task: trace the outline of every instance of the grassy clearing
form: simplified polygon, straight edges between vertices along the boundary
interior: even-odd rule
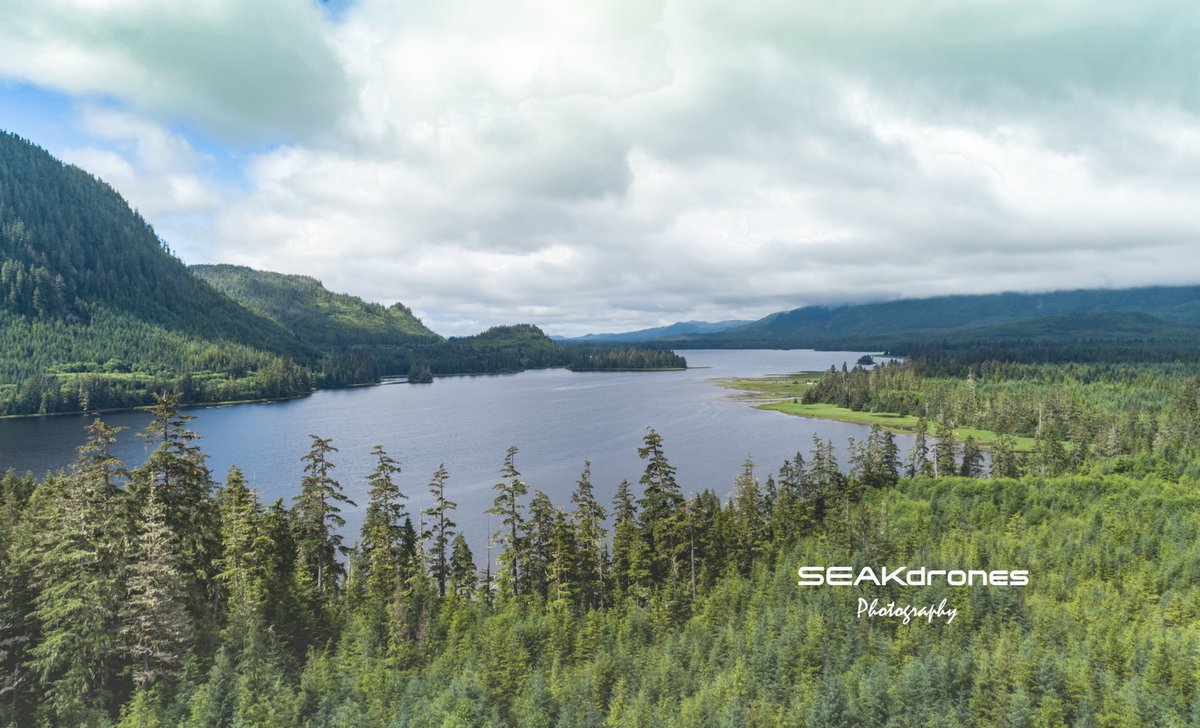
[[[719,386],[740,391],[746,400],[754,402],[757,409],[776,411],[798,416],[867,425],[878,425],[892,432],[910,434],[916,431],[919,417],[901,414],[857,411],[825,403],[804,404],[800,400],[805,392],[824,372],[799,372],[791,375],[780,375],[757,378],[736,378],[715,380]],[[960,441],[968,436],[974,437],[982,447],[990,447],[1000,436],[997,432],[967,427],[959,427],[954,430],[956,438]],[[1017,437],[1015,447],[1016,451],[1027,452],[1034,450],[1035,440],[1028,437]]]

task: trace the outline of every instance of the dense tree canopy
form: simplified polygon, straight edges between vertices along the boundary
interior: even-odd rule
[[[993,451],[990,468],[962,448],[928,455],[943,476],[929,477],[918,453],[899,453],[890,434],[878,428],[851,446],[845,464],[822,439],[765,475],[751,459],[724,494],[677,482],[661,435],[648,429],[640,451],[645,469],[638,484],[620,483],[610,511],[596,502],[587,463],[564,506],[524,482],[510,448],[499,471],[495,512],[501,519],[499,568],[477,563],[449,517],[445,468],[433,473],[421,536],[404,510],[399,463],[377,447],[366,521],[353,549],[340,541],[334,443],[314,435],[294,508],[261,504],[235,467],[218,486],[208,473],[194,437],[166,397],[146,434],[157,447],[147,465],[129,473],[107,452],[113,432],[99,421],[72,471],[37,482],[8,473],[0,486],[0,724],[103,725],[556,725],[1190,725],[1200,716],[1194,665],[1200,646],[1200,586],[1186,576],[1200,569],[1200,513],[1195,476],[1167,467],[1169,438],[1135,461],[1094,449],[1077,465],[1067,453],[1063,475],[1042,475],[1042,454]],[[808,565],[1029,570],[1029,586],[896,585],[812,588],[797,585],[797,567]],[[860,617],[861,601],[956,608],[953,622]]]

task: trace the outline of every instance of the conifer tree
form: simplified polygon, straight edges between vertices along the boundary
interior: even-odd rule
[[[549,587],[549,569],[553,557],[552,550],[555,529],[556,509],[548,495],[540,490],[536,490],[529,504],[528,517],[524,524],[522,535],[524,566],[523,591],[528,594],[539,594],[546,597]]]
[[[937,441],[934,447],[934,476],[939,477],[948,477],[957,474],[958,470],[956,456],[956,440],[953,426],[943,419],[938,424],[936,435]]]
[[[268,591],[265,583],[268,576],[268,552],[271,546],[270,539],[261,522],[262,516],[255,494],[246,486],[244,475],[236,466],[232,466],[219,493],[218,503],[221,525],[221,557],[215,564],[215,578],[220,588],[225,607],[227,630],[233,638],[241,641],[257,626]]]
[[[877,488],[894,486],[898,479],[900,466],[898,451],[893,434],[874,423],[871,428],[866,447],[863,478],[866,485]]]
[[[183,581],[189,610],[200,638],[213,629],[212,603],[216,591],[211,567],[220,547],[220,530],[219,515],[212,497],[213,480],[198,442],[199,436],[185,426],[194,418],[178,412],[178,395],[155,394],[155,406],[145,432],[138,435],[155,446],[146,462],[132,473],[129,486],[137,508],[144,508],[148,490],[155,490],[163,509],[165,521],[178,550],[180,575]]]
[[[617,489],[613,503],[612,514],[614,519],[612,569],[616,588],[619,594],[632,596],[643,601],[648,595],[649,573],[649,555],[638,525],[637,507],[631,492],[631,486],[627,480],[622,480]]]
[[[399,463],[389,456],[381,445],[376,445],[371,453],[376,459],[376,466],[368,480],[368,504],[361,533],[362,568],[366,570],[366,592],[371,603],[377,606],[385,605],[392,597],[401,577],[403,522],[408,517],[402,502],[406,498],[395,481],[394,476],[400,473]]]
[[[791,460],[786,460],[779,470],[779,474],[777,490],[781,496],[786,495],[799,499],[807,496],[805,480],[805,460],[798,450]]]
[[[167,683],[176,676],[191,642],[192,628],[186,609],[186,597],[174,535],[167,526],[165,507],[155,487],[147,493],[140,519],[135,558],[128,568],[127,582],[127,597],[121,608],[123,626],[121,631],[127,642],[134,681],[142,690]]]
[[[548,545],[549,559],[546,572],[547,590],[547,603],[550,608],[561,611],[567,609],[579,599],[578,552],[576,532],[566,514],[563,510],[555,508],[552,512],[550,541]]]
[[[446,584],[451,572],[451,542],[456,524],[447,515],[458,506],[445,498],[445,491],[448,474],[444,465],[440,465],[429,484],[429,492],[434,500],[433,505],[423,513],[430,518],[428,528],[423,534],[423,539],[429,539],[429,550],[431,575],[436,581],[440,598],[446,595]]]
[[[918,475],[928,475],[932,473],[932,467],[929,457],[929,449],[927,439],[928,425],[925,417],[921,416],[918,420],[913,447],[909,454],[905,473],[907,477],[912,478]]]
[[[811,453],[808,482],[812,485],[810,489],[814,496],[822,501],[838,497],[844,487],[846,479],[841,470],[831,441],[823,440],[814,433],[813,438],[814,447]]]
[[[1020,470],[1015,451],[1015,437],[1005,434],[998,438],[993,449],[990,474],[991,477],[1012,478],[1020,477]]]
[[[809,489],[805,481],[805,464],[802,454],[798,452],[791,460],[786,460],[780,468],[775,502],[770,515],[770,532],[772,541],[777,551],[782,549],[794,539],[813,525],[815,511],[813,499],[809,495]]]
[[[522,515],[523,507],[520,500],[527,492],[527,486],[520,478],[520,474],[515,465],[514,458],[519,449],[514,446],[507,451],[501,473],[502,480],[493,486],[497,494],[491,507],[485,512],[498,516],[501,520],[502,528],[495,534],[504,548],[498,558],[501,570],[500,578],[509,588],[514,595],[521,594],[521,573],[522,549],[521,532],[524,520]]]
[[[638,451],[639,458],[647,462],[639,483],[643,486],[643,496],[639,504],[642,531],[650,558],[651,575],[657,583],[663,581],[669,576],[673,581],[676,577],[681,553],[684,546],[682,536],[682,510],[683,498],[675,477],[675,469],[666,458],[661,437],[653,428],[649,428]]]
[[[35,540],[29,569],[37,592],[32,615],[40,626],[39,640],[30,648],[28,665],[44,692],[46,708],[60,725],[79,725],[99,722],[108,701],[114,678],[122,663],[119,610],[123,598],[126,563],[125,544],[132,528],[124,494],[115,483],[125,473],[111,449],[120,428],[109,427],[97,418],[88,428],[90,438],[81,448],[73,473],[49,487],[50,504],[33,515]]]
[[[1037,467],[1040,474],[1050,476],[1061,474],[1068,469],[1068,457],[1062,439],[1061,431],[1056,422],[1048,422],[1038,429],[1035,454]]]
[[[339,503],[354,506],[353,502],[343,494],[340,484],[329,474],[335,466],[329,459],[329,454],[338,451],[329,440],[310,434],[312,442],[310,452],[302,457],[305,475],[302,480],[300,492],[294,500],[293,510],[296,527],[296,545],[304,573],[311,579],[318,594],[335,593],[338,586],[338,577],[344,574],[344,569],[336,555],[348,553],[339,530],[345,523]]]
[[[983,471],[984,458],[981,450],[977,442],[973,436],[968,435],[963,441],[962,450],[962,459],[959,474],[965,477],[982,477]]]
[[[754,474],[754,464],[752,458],[748,457],[744,462],[742,471],[735,479],[732,498],[734,513],[734,520],[738,551],[737,564],[741,573],[748,575],[755,560],[765,552],[767,545],[767,518],[764,511],[761,490],[757,479]]]
[[[473,555],[461,531],[455,537],[452,545],[450,563],[450,580],[453,594],[462,597],[470,596],[474,591],[478,582],[478,573],[473,559]]]
[[[595,498],[591,481],[590,462],[585,460],[583,469],[571,498],[575,506],[571,517],[576,531],[575,540],[579,544],[577,570],[582,581],[580,596],[586,606],[603,607],[604,586],[607,576],[607,556],[605,544],[607,537],[604,525],[606,511]]]
[[[14,713],[20,711],[15,707],[24,691],[25,673],[23,666],[26,651],[35,628],[30,622],[32,592],[31,587],[32,577],[21,568],[21,559],[10,551],[18,540],[23,541],[27,534],[18,535],[15,531],[28,525],[24,518],[35,482],[31,475],[22,479],[9,469],[0,479],[0,723],[11,719],[2,706],[7,703]]]

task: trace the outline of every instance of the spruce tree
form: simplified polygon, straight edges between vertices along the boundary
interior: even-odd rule
[[[607,575],[607,557],[605,545],[607,537],[604,525],[606,511],[595,498],[591,481],[590,462],[585,460],[583,469],[571,498],[575,507],[571,518],[576,531],[575,539],[579,546],[577,570],[582,580],[581,597],[586,605],[592,607],[603,607],[604,585]]]
[[[219,493],[218,503],[221,525],[221,558],[215,562],[215,579],[221,590],[225,611],[226,628],[230,638],[242,642],[260,621],[264,604],[268,596],[266,581],[268,577],[270,538],[262,523],[261,509],[253,492],[246,486],[244,475],[236,466],[232,466]]]
[[[524,593],[546,596],[549,588],[549,570],[552,559],[552,545],[554,537],[556,510],[549,496],[540,490],[536,490],[529,504],[528,517],[524,524],[522,537],[524,564],[523,589]]]
[[[668,461],[663,450],[663,439],[653,428],[649,428],[638,451],[639,458],[647,461],[640,482],[643,488],[643,495],[640,501],[641,528],[650,556],[651,575],[656,583],[664,581],[669,577],[675,579],[683,546],[681,506],[684,500],[675,478],[675,469]]]
[[[1020,478],[1020,469],[1015,450],[1015,437],[1005,434],[998,438],[993,449],[990,474],[991,477],[1012,478]]]
[[[212,605],[216,591],[211,568],[220,548],[220,531],[219,514],[212,498],[213,482],[206,460],[197,442],[200,436],[185,427],[194,417],[178,413],[178,396],[156,394],[152,418],[145,431],[138,436],[155,446],[146,462],[131,474],[130,489],[138,508],[144,507],[149,490],[155,490],[162,506],[167,527],[174,537],[179,556],[179,567],[187,598],[188,608],[198,632],[197,637],[209,636],[213,627]]]
[[[127,650],[132,662],[132,675],[139,688],[146,690],[153,686],[169,684],[178,673],[183,659],[191,644],[192,628],[187,611],[187,600],[175,536],[167,526],[165,505],[159,498],[158,489],[151,489],[146,498],[139,522],[140,530],[136,543],[136,555],[127,572],[127,597],[121,608],[123,626],[121,632],[127,643]]]
[[[123,662],[124,651],[120,634],[120,606],[125,596],[126,542],[133,528],[124,493],[115,484],[124,474],[121,464],[110,452],[118,430],[97,419],[87,428],[90,434],[69,477],[43,485],[52,501],[34,513],[34,540],[29,567],[36,591],[33,616],[40,626],[39,640],[30,648],[28,666],[44,693],[44,708],[59,725],[79,725],[100,722],[106,711],[116,675]]]
[[[643,602],[648,596],[648,588],[650,581],[650,557],[639,527],[636,503],[633,498],[629,481],[621,480],[614,497],[612,512],[614,520],[613,539],[612,571],[615,587],[621,596],[630,595]]]
[[[965,477],[982,477],[983,471],[984,458],[981,450],[977,442],[973,436],[968,435],[963,441],[962,450],[962,462],[959,470],[959,474]]]
[[[767,545],[767,518],[764,510],[762,496],[758,481],[754,474],[754,464],[751,458],[747,456],[742,470],[735,479],[732,498],[738,553],[737,562],[739,570],[745,575],[749,574],[755,560],[765,552]]]
[[[956,458],[956,441],[953,426],[944,420],[939,422],[936,434],[937,441],[934,447],[934,476],[939,477],[948,477],[957,474],[958,470]]]
[[[485,512],[498,516],[501,520],[502,528],[495,534],[504,548],[498,558],[501,571],[499,577],[502,583],[507,585],[513,595],[521,595],[521,566],[523,545],[521,538],[521,532],[524,521],[522,513],[523,507],[520,501],[527,492],[527,486],[520,478],[520,474],[515,465],[514,459],[519,449],[514,446],[507,451],[501,473],[502,480],[492,487],[497,492],[492,507]]]
[[[553,509],[550,538],[548,546],[549,561],[546,570],[547,592],[547,603],[549,608],[561,611],[567,609],[579,600],[578,551],[578,544],[576,540],[576,532],[565,512],[560,509]]]
[[[472,553],[462,533],[458,533],[455,537],[451,548],[450,569],[450,580],[452,591],[456,596],[465,597],[471,595],[474,591],[478,582],[478,573],[474,562]]]
[[[376,445],[371,453],[376,459],[376,466],[368,480],[368,504],[361,532],[362,567],[366,570],[366,588],[369,602],[378,607],[390,602],[401,577],[403,526],[407,514],[402,502],[405,498],[394,478],[401,470],[398,462],[389,456],[381,445]]]
[[[893,435],[875,423],[871,428],[866,447],[866,453],[864,473],[864,481],[866,485],[877,488],[893,486],[897,482],[900,468],[898,449]]]
[[[918,475],[926,475],[931,474],[932,468],[929,458],[929,449],[927,439],[928,425],[925,417],[921,416],[918,420],[913,447],[910,451],[905,473],[907,477],[912,478]]]
[[[444,465],[440,465],[429,484],[429,492],[434,500],[433,505],[424,511],[424,515],[430,516],[429,527],[421,536],[429,541],[430,571],[437,584],[439,597],[444,597],[446,593],[446,586],[451,570],[450,546],[456,523],[447,515],[456,508],[457,504],[445,498],[445,491],[448,474]]]
[[[345,523],[339,503],[354,506],[353,502],[343,494],[340,484],[329,474],[335,466],[329,459],[329,454],[338,451],[329,440],[310,434],[312,442],[310,452],[302,457],[305,475],[302,480],[300,493],[294,499],[293,511],[296,527],[296,543],[303,570],[312,581],[317,594],[335,593],[338,587],[338,577],[344,574],[344,568],[337,558],[338,554],[346,555],[342,536],[338,531]]]

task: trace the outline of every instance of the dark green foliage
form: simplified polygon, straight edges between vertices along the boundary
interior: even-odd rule
[[[445,492],[448,475],[444,465],[440,465],[429,484],[429,492],[433,499],[433,504],[422,513],[430,518],[427,529],[422,535],[422,539],[429,541],[429,562],[431,575],[437,584],[439,596],[445,596],[447,583],[451,576],[451,543],[456,525],[449,515],[458,505],[447,499]]]
[[[521,564],[525,547],[521,536],[524,522],[522,499],[528,490],[527,486],[521,479],[514,461],[518,448],[512,445],[507,451],[501,473],[502,480],[493,486],[497,494],[491,507],[487,512],[500,518],[503,527],[494,534],[502,545],[502,550],[498,560],[501,570],[497,576],[501,583],[514,595],[520,594],[522,585]]]
[[[965,477],[982,477],[984,473],[984,460],[982,452],[975,438],[971,436],[967,436],[963,441],[962,448],[962,460],[958,474]]]
[[[126,548],[133,526],[126,496],[116,485],[123,472],[120,463],[109,453],[117,431],[96,420],[89,428],[91,435],[70,475],[49,480],[36,493],[25,511],[31,527],[24,543],[14,544],[36,591],[31,616],[40,631],[35,642],[28,648],[27,668],[41,696],[39,715],[64,726],[97,723],[106,713],[120,687],[119,675],[124,651],[120,635],[120,613],[129,558]]]
[[[343,543],[343,538],[339,531],[345,524],[339,504],[355,505],[343,492],[340,484],[330,473],[335,466],[329,459],[330,454],[338,451],[329,440],[311,434],[312,445],[309,453],[302,457],[305,475],[293,507],[296,530],[297,556],[303,575],[312,581],[314,590],[322,596],[335,593],[339,587],[338,579],[344,574],[344,566],[336,557],[348,553]]]
[[[242,471],[232,466],[217,498],[221,527],[221,558],[215,562],[214,578],[219,586],[226,620],[232,636],[243,639],[262,625],[268,592],[270,553],[274,547],[256,496],[247,488]]]
[[[88,324],[97,305],[164,328],[205,339],[253,342],[271,352],[292,352],[298,343],[281,327],[248,311],[188,273],[187,268],[169,252],[150,226],[108,185],[76,167],[59,162],[43,150],[14,135],[0,131],[0,261],[0,310],[26,317],[67,319]]]
[[[311,389],[310,374],[294,362],[306,352],[302,344],[281,326],[242,307],[191,274],[112,188],[77,168],[60,163],[44,151],[15,136],[0,132],[0,415],[84,410],[149,404],[152,391],[175,391],[187,401],[297,395]]]
[[[935,435],[937,440],[934,446],[934,453],[933,464],[935,477],[945,477],[957,474],[959,470],[956,459],[957,443],[952,425],[942,421],[938,425]]]
[[[831,442],[820,440],[760,482],[749,459],[727,498],[703,489],[685,498],[656,432],[650,429],[639,452],[645,462],[641,509],[626,481],[617,487],[609,564],[602,508],[595,502],[588,463],[579,477],[570,516],[540,491],[529,500],[509,449],[493,512],[503,519],[500,598],[477,586],[475,564],[461,532],[449,546],[445,596],[439,596],[436,553],[421,554],[396,481],[400,466],[378,447],[361,547],[348,555],[356,569],[341,589],[337,557],[315,572],[313,554],[335,555],[339,484],[332,478],[331,442],[314,436],[296,508],[262,507],[235,468],[218,491],[195,489],[200,508],[217,514],[219,548],[182,549],[193,523],[171,517],[165,497],[194,492],[179,486],[208,479],[202,453],[165,400],[150,431],[160,455],[130,478],[108,451],[114,432],[98,421],[74,471],[39,482],[7,474],[0,483],[0,719],[15,725],[481,725],[848,726],[871,725],[1193,725],[1200,689],[1194,666],[1200,645],[1200,482],[1172,453],[1196,435],[1192,423],[1153,418],[1156,427],[1115,433],[1044,416],[1029,468],[1074,472],[1070,475],[1005,477],[1017,465],[1009,435],[993,449],[992,478],[899,476],[899,458],[889,434],[879,429],[850,447],[849,473],[840,470]],[[1029,586],[798,586],[796,567],[809,564],[954,569],[1028,569]],[[856,617],[863,598],[921,606],[945,600],[959,612],[952,623]],[[1187,412],[1200,386],[1188,381],[1159,381],[1167,412]],[[212,597],[197,614],[185,587],[188,574],[212,574]],[[991,380],[966,377],[960,395],[985,409]],[[963,438],[961,470],[977,471],[970,437]],[[1149,443],[1136,457],[1121,449],[1128,437]],[[436,545],[437,505],[428,537]],[[435,475],[435,503],[446,496]]]
[[[122,635],[127,641],[133,679],[139,689],[145,691],[171,680],[177,675],[192,641],[192,622],[188,613],[188,596],[175,533],[170,529],[162,491],[153,487],[147,494],[139,519],[139,533],[126,580],[128,596],[121,606]]]
[[[360,568],[366,570],[365,578],[370,601],[377,606],[387,604],[400,584],[406,570],[412,568],[411,555],[404,552],[405,542],[404,523],[408,516],[402,502],[406,498],[393,478],[401,472],[400,464],[389,456],[380,444],[371,451],[378,462],[369,479],[368,504],[362,528]],[[441,474],[444,483],[444,469],[438,468]]]
[[[643,438],[643,446],[639,448],[638,455],[646,464],[640,482],[644,492],[640,501],[640,527],[646,544],[651,578],[656,582],[669,578],[673,581],[677,579],[684,546],[683,540],[682,515],[683,496],[675,477],[675,469],[669,462],[664,451],[662,437],[651,427]]]
[[[453,594],[463,597],[468,597],[475,591],[478,581],[478,575],[472,553],[461,531],[455,537],[451,547],[450,569],[449,576]]]
[[[649,370],[669,368],[686,368],[686,359],[666,350],[633,348],[613,349],[598,347],[559,344],[551,340],[537,326],[522,324],[510,326],[497,326],[475,336],[450,338],[443,343],[414,350],[412,370],[418,375],[412,381],[426,381],[425,372],[436,374],[516,372],[527,369],[566,366],[574,371]]]
[[[614,591],[621,597],[628,596],[643,602],[648,595],[650,580],[650,557],[646,541],[639,529],[637,514],[637,506],[628,481],[623,480],[618,486],[613,502],[612,515],[614,520],[612,552],[612,572]]]
[[[382,374],[397,374],[408,370],[413,350],[442,341],[441,337],[426,327],[401,303],[386,307],[376,303],[368,303],[354,296],[330,292],[317,279],[307,276],[289,275],[230,265],[197,265],[190,267],[191,272],[242,305],[281,325],[311,350],[321,354],[320,367],[323,383],[332,385],[377,381]]]
[[[606,371],[672,369],[683,369],[688,366],[685,358],[669,350],[648,348],[589,348],[574,346],[569,349],[570,356],[566,366],[573,371]]]
[[[302,341],[322,351],[331,351],[365,345],[406,345],[418,341],[439,339],[438,335],[423,325],[405,305],[397,303],[389,307],[365,302],[355,296],[330,292],[316,278],[254,270],[246,266],[223,265],[192,265],[189,270],[218,290],[247,307],[281,324]]]
[[[147,431],[138,435],[155,446],[146,462],[131,474],[128,489],[134,508],[147,508],[152,492],[161,510],[168,543],[164,546],[155,535],[156,558],[172,561],[182,588],[186,594],[185,603],[200,635],[211,633],[211,625],[206,618],[215,587],[210,567],[220,548],[219,512],[211,497],[213,483],[204,455],[197,444],[198,436],[185,427],[192,417],[177,413],[177,396],[155,394],[156,404]]]
[[[604,527],[606,511],[595,498],[591,478],[590,461],[585,461],[583,469],[571,498],[574,508],[571,518],[575,529],[575,539],[577,546],[575,570],[581,582],[579,596],[585,606],[596,608],[604,606],[609,576],[607,544],[607,534]]]

